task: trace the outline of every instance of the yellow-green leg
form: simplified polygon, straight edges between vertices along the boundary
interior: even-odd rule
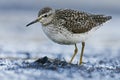
[[[75,48],[74,53],[69,63],[71,63],[73,60],[78,51],[77,45],[75,43]]]
[[[83,64],[82,63],[82,59],[84,51],[85,43],[86,42],[82,42],[82,48],[80,58],[79,65]]]

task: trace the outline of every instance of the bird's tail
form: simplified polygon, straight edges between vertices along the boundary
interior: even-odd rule
[[[113,18],[111,17],[113,16],[109,16],[99,15],[93,15],[92,18],[95,22],[99,24],[99,25]]]

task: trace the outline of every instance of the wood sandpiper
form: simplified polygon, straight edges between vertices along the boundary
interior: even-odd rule
[[[42,28],[45,34],[53,41],[59,44],[71,45],[75,45],[74,53],[69,63],[71,63],[73,60],[78,51],[77,44],[81,42],[82,44],[82,48],[80,57],[79,64],[82,64],[82,58],[84,50],[85,44],[86,39],[90,36],[90,34],[100,27],[100,25],[101,25],[112,18],[111,16],[107,16],[96,14],[92,14],[88,13],[75,10],[69,9],[53,9],[50,7],[45,7],[41,9],[38,14],[38,18],[25,26],[28,26],[37,22],[40,22],[42,24]]]

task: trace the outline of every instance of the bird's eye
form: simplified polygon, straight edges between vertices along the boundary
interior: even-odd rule
[[[47,15],[44,15],[44,17],[47,17]]]

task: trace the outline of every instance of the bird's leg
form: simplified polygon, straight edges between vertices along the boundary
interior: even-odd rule
[[[82,48],[81,52],[79,65],[83,64],[82,63],[82,58],[84,50],[85,44],[85,42],[82,42]]]
[[[75,43],[75,48],[74,53],[69,63],[71,63],[73,60],[78,51],[77,45]]]

